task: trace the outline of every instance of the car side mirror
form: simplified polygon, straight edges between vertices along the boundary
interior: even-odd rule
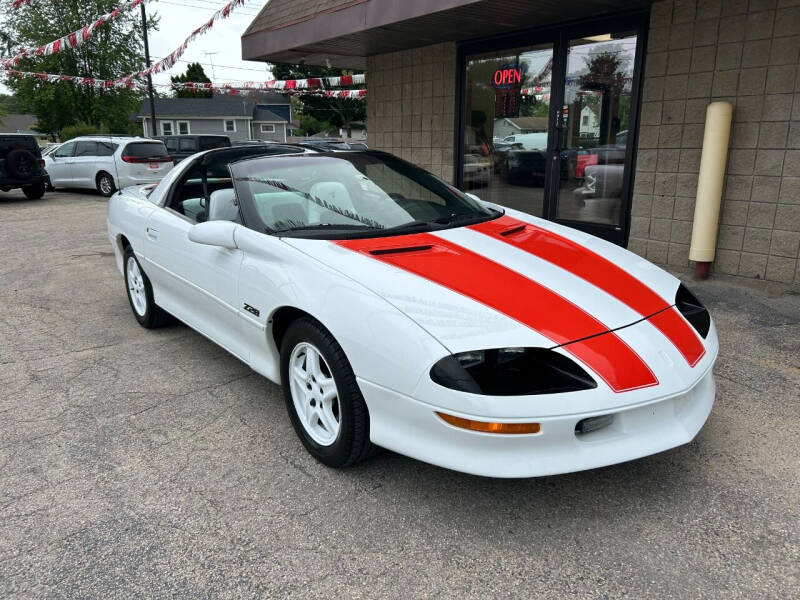
[[[195,225],[189,229],[188,236],[189,240],[196,243],[230,249],[235,249],[238,247],[235,239],[235,231],[238,225],[229,221],[207,221]]]

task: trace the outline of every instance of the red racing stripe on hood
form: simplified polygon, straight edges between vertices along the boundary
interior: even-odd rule
[[[534,281],[483,256],[443,239],[426,233],[386,238],[341,240],[334,242],[340,246],[407,271],[466,296],[510,317],[542,334],[581,360],[600,376],[616,392],[628,391],[658,384],[655,375],[638,355],[620,338],[602,323],[565,298]]]
[[[469,228],[514,246],[551,263],[583,279],[619,300],[644,317],[650,317],[656,313],[660,313],[648,321],[666,336],[682,355],[690,366],[696,365],[705,352],[705,348],[692,327],[670,304],[639,280],[623,269],[588,248],[555,233],[508,216],[504,216],[494,220],[473,225]]]

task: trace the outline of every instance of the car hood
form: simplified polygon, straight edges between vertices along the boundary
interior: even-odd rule
[[[643,259],[619,247],[589,235],[514,211],[507,211],[503,217],[477,225],[412,235],[337,241],[285,238],[285,242],[375,292],[426,330],[452,352],[510,346],[554,347],[622,328],[649,317],[672,305],[680,281]]]

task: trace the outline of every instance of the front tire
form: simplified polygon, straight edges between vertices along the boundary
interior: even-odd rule
[[[132,311],[139,324],[148,329],[158,328],[170,322],[171,316],[154,303],[152,288],[149,280],[140,266],[131,247],[127,246],[124,253],[124,268],[126,291]]]
[[[341,347],[327,330],[318,322],[310,318],[301,318],[290,325],[285,334],[281,346],[281,374],[286,405],[294,429],[309,453],[322,463],[335,468],[348,467],[366,458],[373,448],[369,440],[369,413],[352,369]]]
[[[42,182],[33,184],[24,186],[23,185],[22,190],[26,197],[31,200],[40,199],[44,196],[45,190],[45,184]]]
[[[96,186],[99,193],[105,197],[110,197],[117,190],[112,176],[104,171],[98,174],[96,181]]]

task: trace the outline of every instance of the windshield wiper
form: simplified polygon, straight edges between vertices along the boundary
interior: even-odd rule
[[[271,229],[267,231],[267,233],[276,234],[295,231],[315,230],[324,229],[347,230],[375,229],[366,225],[356,224],[335,224],[325,223],[323,224],[313,224],[299,225],[278,229]]]
[[[459,222],[468,222],[477,221],[493,215],[489,214],[465,213],[452,213],[450,214],[437,217],[433,219],[423,220],[415,220],[383,230],[383,232],[388,232],[395,233],[400,232],[429,231],[437,225],[449,226]]]

